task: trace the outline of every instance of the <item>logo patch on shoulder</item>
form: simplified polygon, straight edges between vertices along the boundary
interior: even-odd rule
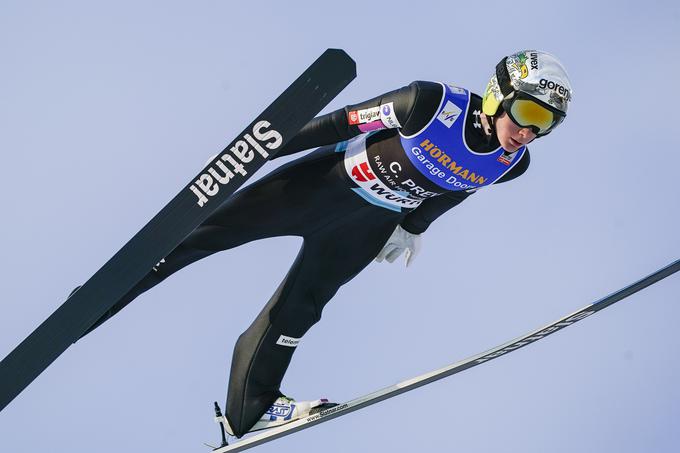
[[[384,126],[388,128],[400,128],[401,126],[394,110],[393,102],[389,102],[380,106],[380,118]]]
[[[455,123],[459,116],[462,111],[460,108],[450,101],[447,101],[446,104],[439,114],[438,113],[437,119],[442,123],[448,128],[449,128]]]
[[[376,107],[371,107],[371,108],[354,111],[350,111],[348,115],[349,125],[356,125],[369,123],[380,119],[380,106]]]

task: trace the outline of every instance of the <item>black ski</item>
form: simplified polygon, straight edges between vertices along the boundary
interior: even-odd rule
[[[363,396],[280,426],[268,429],[228,445],[224,436],[221,447],[213,449],[213,453],[236,453],[333,419],[350,413],[450,376],[507,354],[540,340],[610,306],[675,273],[680,271],[680,259],[633,283],[548,325],[486,351],[450,365],[404,381]],[[216,404],[217,421],[222,417]]]
[[[237,137],[219,154],[147,224],[76,292],[9,354],[0,363],[0,410],[4,409],[8,404],[107,311],[157,263],[168,254],[212,213],[290,139],[356,77],[355,63],[343,50],[329,48]]]

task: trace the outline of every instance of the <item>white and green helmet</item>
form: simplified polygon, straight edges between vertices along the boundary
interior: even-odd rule
[[[565,68],[555,56],[546,52],[535,50],[524,50],[505,57],[497,64],[495,73],[491,78],[484,93],[482,107],[483,111],[486,115],[493,116],[503,111],[499,108],[507,101],[520,94],[524,97],[528,97],[559,114],[562,118],[566,115],[569,104],[572,98],[572,88]]]

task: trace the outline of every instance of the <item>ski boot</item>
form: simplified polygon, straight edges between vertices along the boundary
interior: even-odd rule
[[[253,432],[278,426],[291,422],[337,405],[334,403],[329,403],[327,399],[321,399],[310,401],[296,401],[285,396],[280,396],[248,432]],[[215,420],[222,425],[227,433],[233,436],[235,435],[225,416],[217,416]]]

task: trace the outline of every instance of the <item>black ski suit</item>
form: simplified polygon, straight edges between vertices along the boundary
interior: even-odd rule
[[[406,135],[421,130],[437,113],[443,93],[442,84],[431,82],[416,82],[363,103],[350,106],[312,120],[276,157],[320,146],[306,156],[283,165],[261,179],[237,192],[158,265],[87,332],[93,330],[138,296],[188,264],[222,250],[226,250],[257,239],[289,235],[303,237],[303,244],[290,270],[272,297],[248,329],[238,338],[233,355],[225,415],[238,437],[248,431],[281,393],[279,387],[295,350],[295,339],[301,339],[309,328],[319,320],[324,307],[342,285],[348,282],[375,258],[398,224],[413,234],[420,234],[439,216],[468,197],[472,192],[452,191],[426,199],[417,208],[398,212],[371,204],[350,189],[356,185],[343,166],[344,153],[335,151],[335,144],[361,134],[359,126],[350,124],[349,114],[391,102],[401,128],[380,130],[369,137],[366,146],[379,154],[404,154],[399,139],[399,130]],[[481,97],[472,94],[465,133],[466,143],[478,153],[490,152],[500,146],[494,134],[486,136],[480,123]],[[529,166],[529,155],[526,151],[521,160],[499,182],[510,180],[522,174]],[[339,241],[348,231],[352,231],[351,241]]]

